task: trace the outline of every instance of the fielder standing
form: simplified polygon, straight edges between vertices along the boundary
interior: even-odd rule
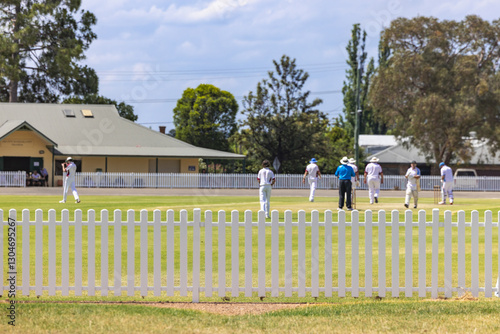
[[[368,184],[370,204],[373,204],[373,202],[378,203],[378,199],[380,190],[380,185],[383,184],[383,174],[381,166],[378,164],[379,158],[373,157],[370,161],[370,163],[366,166],[364,174],[364,184]]]
[[[441,177],[442,187],[441,189],[442,201],[437,204],[443,205],[446,204],[446,196],[450,197],[449,198],[450,205],[453,205],[454,200],[453,199],[453,173],[451,168],[447,166],[443,161],[439,165]]]
[[[309,200],[310,202],[314,202],[315,190],[316,192],[317,185],[317,181],[321,178],[321,174],[319,168],[316,163],[318,161],[314,158],[312,158],[310,162],[311,163],[306,166],[305,174],[304,172],[303,179],[303,183],[305,183],[306,176],[309,175],[308,180],[310,187],[310,193]]]
[[[405,202],[404,206],[408,209],[411,196],[413,196],[414,202],[414,208],[417,208],[418,202],[418,185],[421,173],[417,165],[416,161],[411,161],[411,167],[406,171],[405,178],[408,180],[407,185]]]
[[[269,168],[271,163],[267,160],[264,160],[262,164],[263,168],[259,171],[257,179],[260,185],[259,190],[260,205],[262,210],[266,212],[266,218],[269,218],[270,214],[270,206],[271,188],[275,183],[275,177],[273,172]]]
[[[67,198],[67,193],[71,185],[72,192],[76,203],[81,203],[75,186],[76,172],[77,168],[71,157],[68,157],[65,163],[62,164],[63,172],[64,176],[63,187],[63,200],[60,201],[60,203],[65,203]]]

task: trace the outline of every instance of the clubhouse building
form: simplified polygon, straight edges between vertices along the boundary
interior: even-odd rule
[[[198,173],[199,158],[242,160],[244,155],[197,147],[179,140],[160,132],[149,129],[119,116],[117,109],[112,105],[80,105],[24,103],[0,103],[0,171],[23,171],[30,172],[44,168],[49,172],[49,185],[54,186],[61,183],[62,177],[61,163],[70,155],[78,166],[77,172],[167,173]]]

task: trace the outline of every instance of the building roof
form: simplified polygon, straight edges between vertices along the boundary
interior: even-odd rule
[[[398,143],[395,136],[391,135],[370,135],[362,134],[364,135],[359,135],[359,145],[363,147],[374,146],[387,146],[385,147],[394,146],[398,144]]]
[[[421,153],[418,149],[412,146],[406,148],[401,144],[397,144],[397,145],[390,147],[375,154],[371,155],[366,158],[366,161],[370,161],[371,158],[375,156],[379,159],[379,163],[402,163],[407,164],[414,160],[419,164],[434,163],[434,158],[427,161],[426,156]]]
[[[401,143],[388,148],[375,154],[369,156],[365,159],[368,161],[375,156],[380,159],[378,163],[408,163],[414,159],[419,164],[430,164],[437,163],[433,157],[429,158],[429,159],[416,148],[413,145],[406,149]],[[470,139],[474,152],[470,161],[465,162],[460,160],[453,162],[461,164],[466,163],[474,165],[483,164],[487,165],[500,164],[500,155],[494,155],[490,152],[487,141],[482,141],[475,139]]]
[[[150,129],[121,117],[120,117],[114,105],[80,105],[58,104],[22,103],[0,103],[0,140],[25,125],[31,130],[35,131],[55,147],[55,154],[60,155],[85,156],[134,156],[190,158],[234,159],[244,159],[245,155],[197,147],[164,134]]]
[[[50,145],[56,145],[56,143],[28,123],[28,122],[20,120],[9,120],[0,125],[0,141],[12,133],[23,128],[33,131]]]

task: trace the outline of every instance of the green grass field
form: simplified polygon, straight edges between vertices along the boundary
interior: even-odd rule
[[[317,298],[267,298],[262,301],[256,298],[233,297],[230,302],[257,303],[275,302],[286,303],[310,303],[305,307],[257,315],[227,316],[195,311],[148,307],[140,305],[38,304],[17,304],[17,327],[15,331],[7,325],[6,317],[2,317],[0,332],[73,333],[105,333],[119,331],[126,333],[142,332],[147,333],[167,332],[172,333],[212,332],[231,333],[277,333],[362,332],[366,333],[385,332],[500,332],[500,324],[497,313],[500,306],[500,298],[488,299],[484,298],[465,300],[455,297],[451,300],[432,301],[428,299],[410,298],[385,298],[381,300],[370,298]],[[141,209],[147,209],[151,220],[153,210],[161,210],[164,221],[166,210],[173,209],[177,220],[181,209],[186,209],[191,220],[193,209],[212,210],[216,222],[218,209],[228,211],[226,221],[230,220],[229,211],[238,209],[241,221],[245,210],[252,210],[254,221],[259,207],[257,197],[236,196],[198,197],[194,196],[176,197],[127,196],[86,196],[81,204],[59,204],[57,196],[0,196],[0,204],[5,220],[11,207],[18,210],[17,220],[21,219],[21,209],[28,209],[33,213],[30,220],[34,220],[34,210],[43,209],[45,221],[48,209],[55,209],[58,221],[63,208],[69,209],[71,221],[76,208],[82,209],[85,220],[89,209],[95,209],[98,217],[101,209],[109,209],[111,221],[113,210],[136,210],[136,220]],[[333,221],[337,220],[337,197],[321,197],[311,204],[304,197],[272,197],[271,210],[280,210],[280,221],[285,210],[292,210],[295,221],[298,210],[305,210],[309,222],[311,210],[319,210],[321,221],[325,210],[333,210]],[[441,217],[446,209],[452,209],[454,222],[459,209],[466,211],[466,221],[470,221],[470,211],[478,210],[482,222],[485,210],[493,210],[493,221],[497,221],[500,205],[497,201],[471,198],[457,200],[454,206],[439,207]],[[367,199],[359,198],[357,208],[363,221],[365,209],[374,209],[374,221],[378,210],[399,210],[403,222],[403,198],[383,198],[378,205],[369,205]],[[73,297],[69,300],[144,301],[138,294],[134,297],[114,296],[110,293],[110,297]],[[422,198],[419,203],[419,209],[425,209],[428,221],[435,206],[431,198]],[[28,297],[17,296],[19,300],[68,301],[68,297],[61,297],[60,293],[55,297],[42,296],[39,300],[33,294]],[[151,292],[146,301],[190,301],[190,297],[153,297]],[[100,272],[100,231],[96,230],[96,277]],[[122,274],[126,274],[126,228],[123,228],[122,249]],[[226,249],[226,282],[230,285],[230,244]],[[494,268],[498,267],[498,238],[493,236]],[[83,259],[84,285],[86,276],[86,235],[84,231]],[[34,246],[30,255],[31,279],[34,286]],[[390,268],[390,228],[387,232],[387,263]],[[404,255],[400,257],[400,280],[404,283]],[[400,229],[400,254],[404,254],[404,230]],[[244,249],[240,246],[240,273],[243,273]],[[202,302],[221,302],[220,298],[202,298]],[[113,257],[110,253],[110,286],[112,282]],[[360,250],[360,269],[364,266],[364,253]],[[21,247],[22,232],[18,230],[18,247]],[[373,274],[375,286],[377,281],[376,260]],[[217,267],[217,252],[213,257],[214,272]],[[34,225],[30,237],[30,244],[34,245]],[[350,287],[350,267],[348,267],[346,281]],[[47,263],[44,267],[45,286],[47,283]],[[137,247],[135,268],[137,272],[139,267]],[[364,274],[360,272],[360,284],[364,287]],[[480,268],[484,267],[483,256],[480,250]],[[70,278],[73,272],[72,264],[73,259],[70,254]],[[180,264],[176,253],[176,276]],[[390,283],[390,269],[387,274],[387,287]],[[320,267],[320,283],[325,278]],[[226,240],[230,240],[230,229],[227,229]],[[452,261],[456,272],[456,253]],[[294,249],[296,249],[296,231],[294,231]],[[240,245],[245,239],[240,231]],[[152,257],[148,262],[152,274]],[[310,238],[306,238],[307,246],[310,249]],[[0,304],[0,309],[5,309],[8,304]],[[257,239],[254,232],[253,241],[255,247]],[[139,241],[139,228],[135,239]],[[363,228],[359,236],[364,239]],[[430,270],[430,258],[428,253],[428,266]],[[109,242],[113,242],[111,230]],[[430,271],[426,277],[430,283]],[[216,272],[212,279],[217,282]],[[122,284],[127,284],[125,275]],[[413,210],[415,221],[417,210]],[[151,234],[149,245],[153,244]],[[18,259],[23,255],[19,250]],[[140,282],[137,274],[136,285]],[[346,218],[350,222],[350,212]],[[214,247],[218,240],[214,237]],[[337,278],[334,272],[334,285]],[[350,245],[350,238],[345,242]],[[285,256],[281,250],[280,257]],[[270,264],[266,269],[270,272]],[[164,284],[166,279],[162,273]],[[267,247],[270,251],[270,241]]]

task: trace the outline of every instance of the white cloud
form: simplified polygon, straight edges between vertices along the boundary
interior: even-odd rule
[[[179,98],[186,86],[194,87],[208,81],[238,96],[246,95],[249,90],[254,90],[257,82],[265,78],[267,70],[273,70],[272,59],[278,60],[284,53],[297,60],[297,64],[345,63],[345,50],[354,23],[360,23],[362,28],[368,31],[367,49],[370,57],[376,58],[380,31],[394,19],[401,16],[411,18],[417,15],[433,16],[442,19],[462,20],[467,14],[476,14],[487,20],[497,19],[500,8],[499,0],[468,0],[446,1],[424,0],[350,0],[346,2],[326,0],[157,0],[134,1],[130,0],[82,0],[82,8],[96,14],[99,22],[95,28],[99,38],[91,45],[86,63],[97,70],[109,73],[106,78],[113,78],[113,73],[119,73],[118,81],[101,81],[101,94],[118,99],[124,96],[134,97],[140,89],[146,89],[147,99]],[[236,74],[206,76],[203,71],[188,76],[176,75],[173,82],[167,79],[144,83],[149,67],[171,71],[213,69],[263,69],[263,75],[256,77],[246,77]],[[329,69],[323,73],[312,71],[308,87],[313,91],[335,90],[342,86],[345,75],[345,71]],[[169,112],[176,104],[151,104],[144,103],[135,105],[141,121],[171,121]],[[342,104],[342,94],[319,95],[325,102],[321,109],[332,110]],[[124,78],[123,72],[132,73],[128,78]]]
[[[222,21],[231,18],[235,13],[255,4],[262,0],[213,0],[208,2],[198,2],[192,5],[185,5],[183,2],[180,6],[174,3],[165,8],[158,4],[153,4],[148,7],[122,8],[113,13],[114,20],[125,20],[125,22],[138,22],[142,21],[146,23],[156,22],[167,23],[173,23],[194,24],[214,22]]]

